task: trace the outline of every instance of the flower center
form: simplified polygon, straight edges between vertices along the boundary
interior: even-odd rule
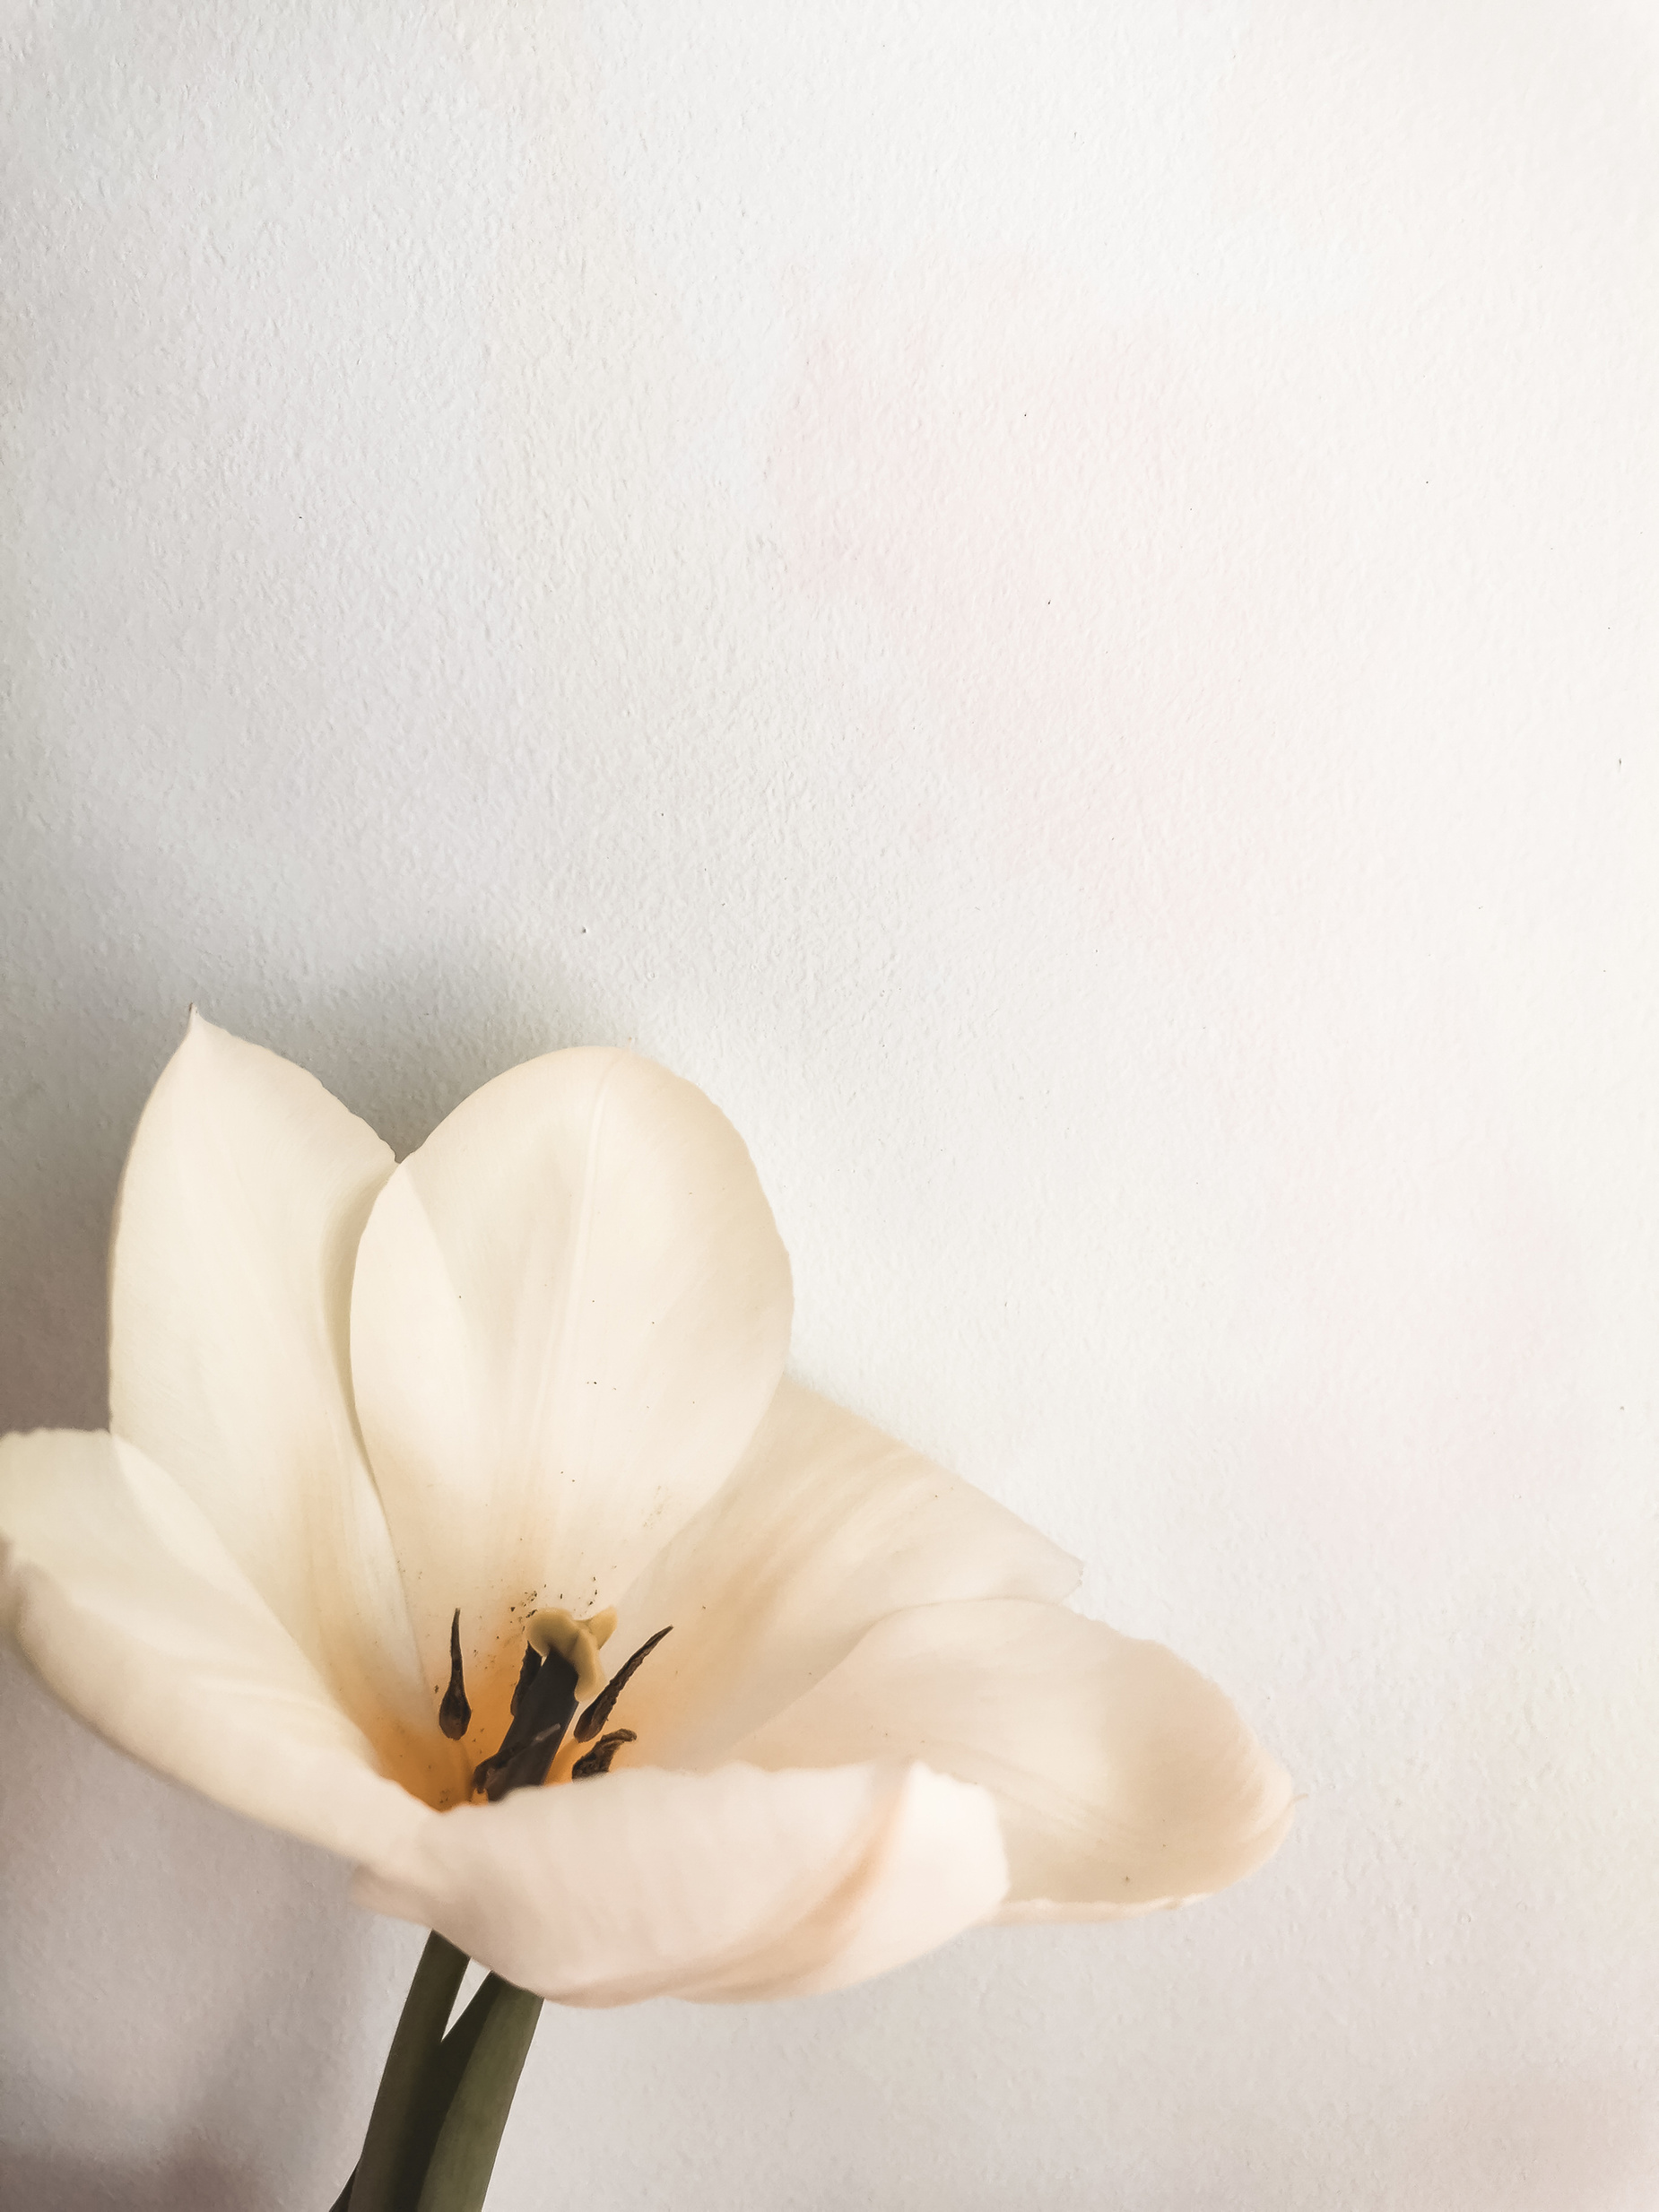
[[[605,1774],[621,1747],[638,1739],[626,1727],[606,1731],[604,1727],[625,1687],[644,1661],[671,1629],[665,1626],[646,1640],[607,1683],[597,1652],[615,1625],[613,1609],[580,1622],[560,1609],[548,1609],[531,1618],[519,1678],[510,1700],[510,1722],[499,1748],[474,1768],[471,1789],[494,1802],[513,1790],[543,1784],[579,1705],[586,1705],[574,1727],[575,1740],[595,1746],[573,1765],[571,1780]],[[470,1723],[471,1708],[465,1695],[457,1609],[451,1624],[451,1678],[439,1709],[439,1725],[446,1735],[458,1741]]]

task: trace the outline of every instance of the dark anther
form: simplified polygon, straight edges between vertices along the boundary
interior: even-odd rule
[[[534,1681],[542,1663],[541,1656],[531,1644],[526,1643],[520,1675],[511,1696],[510,1712],[516,1716],[519,1709],[520,1701],[530,1684]]]
[[[499,1749],[474,1770],[472,1787],[483,1790],[491,1803],[515,1789],[543,1784],[576,1708],[577,1671],[557,1651],[550,1651],[533,1672],[527,1667],[522,1673],[513,1703],[513,1718]]]
[[[574,1730],[576,1739],[586,1742],[598,1735],[608,1719],[623,1688],[647,1655],[670,1631],[668,1626],[655,1634],[630,1656],[592,1704],[584,1711]]]
[[[572,1769],[572,1779],[582,1779],[608,1773],[612,1761],[622,1745],[638,1740],[634,1731],[624,1729],[608,1732],[601,1738],[594,1748],[576,1762]]]
[[[451,1670],[449,1683],[439,1709],[439,1726],[447,1738],[456,1741],[464,1737],[470,1723],[471,1709],[465,1691],[457,1609],[453,1616],[450,1639]]]

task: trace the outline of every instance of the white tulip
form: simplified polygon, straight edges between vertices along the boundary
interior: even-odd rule
[[[624,1052],[571,1049],[526,1063],[483,1087],[404,1163],[306,1072],[195,1018],[140,1120],[118,1200],[112,1254],[110,1430],[10,1436],[0,1444],[4,1618],[15,1644],[56,1696],[115,1745],[204,1795],[352,1860],[360,1901],[432,1928],[516,1984],[569,2004],[774,1997],[850,1984],[988,1920],[1118,1917],[1215,1890],[1260,1864],[1290,1825],[1290,1785],[1218,1690],[1172,1655],[1066,1610],[1075,1563],[987,1496],[782,1376],[792,1315],[789,1264],[743,1144],[693,1087]],[[527,1641],[590,1698],[604,1670],[668,1630],[626,1681],[598,1758],[577,1729],[558,1742],[546,1783],[485,1800],[472,1778],[502,1743]]]

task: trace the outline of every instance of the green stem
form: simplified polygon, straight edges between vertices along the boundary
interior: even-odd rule
[[[493,2171],[500,2139],[541,2012],[542,1999],[491,1974],[485,1980],[444,2049],[445,2069],[453,2081],[416,2204],[416,2212],[481,2212]],[[458,2045],[452,2062],[449,2043]]]
[[[427,1940],[390,2049],[364,2141],[361,2157],[342,2203],[352,2212],[403,2212],[415,2202],[409,2183],[418,2191],[421,2175],[407,2176],[411,2136],[431,2109],[447,2024],[468,1963],[465,1954],[434,1932]]]
[[[423,1953],[391,2047],[358,2166],[331,2212],[481,2212],[505,2124],[541,2009],[542,2000],[491,1973],[447,2035],[445,2026],[468,1962],[465,1955],[433,1933]]]

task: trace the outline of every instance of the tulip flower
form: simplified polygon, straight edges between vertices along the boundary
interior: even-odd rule
[[[111,1256],[109,1429],[12,1436],[0,1444],[4,1619],[15,1646],[55,1694],[109,1741],[173,1780],[352,1861],[358,1900],[432,1930],[514,1987],[572,2006],[780,1997],[855,1983],[987,1921],[1118,1918],[1215,1891],[1260,1864],[1290,1825],[1290,1784],[1219,1690],[1169,1652],[1069,1610],[1076,1564],[993,1499],[784,1375],[792,1311],[789,1263],[746,1149],[720,1112],[689,1083],[620,1050],[558,1051],[485,1084],[404,1161],[301,1069],[195,1018],[141,1116],[118,1197]]]

